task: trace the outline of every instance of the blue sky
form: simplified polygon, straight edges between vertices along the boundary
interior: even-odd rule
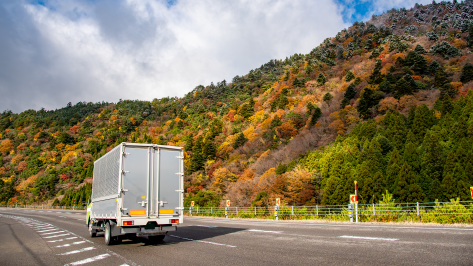
[[[120,99],[133,99],[148,100],[170,96],[182,97],[197,86],[225,80],[230,81],[235,75],[243,75],[272,59],[282,59],[295,53],[308,53],[325,39],[333,36],[356,21],[366,21],[373,13],[379,14],[392,8],[411,7],[417,2],[431,3],[425,0],[300,0],[296,1],[282,0],[234,0],[230,1],[208,0],[39,0],[0,1],[0,34],[5,37],[0,39],[0,109],[18,112],[28,109],[52,109],[64,107],[67,103],[107,101],[113,103]]]

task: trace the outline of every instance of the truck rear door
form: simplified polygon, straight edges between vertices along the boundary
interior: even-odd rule
[[[123,181],[123,203],[124,213],[134,217],[146,217],[148,214],[148,207],[150,203],[149,196],[149,190],[151,155],[150,157],[151,148],[147,147],[125,147],[124,150],[123,170],[124,168]]]
[[[159,181],[158,190],[158,202],[157,206],[159,217],[164,218],[167,216],[171,217],[180,214],[181,210],[179,208],[181,204],[181,180],[183,173],[181,162],[181,158],[182,154],[181,150],[159,149],[158,158],[158,183]]]

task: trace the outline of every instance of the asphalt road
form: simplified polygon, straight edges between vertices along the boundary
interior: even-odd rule
[[[187,218],[177,231],[168,233],[163,242],[158,244],[149,243],[145,237],[125,240],[120,245],[106,246],[102,235],[90,239],[85,223],[85,212],[13,209],[0,209],[0,265],[188,265],[377,265],[473,265],[473,227],[458,227],[348,224],[326,223],[304,223],[265,221],[252,221],[194,218]]]

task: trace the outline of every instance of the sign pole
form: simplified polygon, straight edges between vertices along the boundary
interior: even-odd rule
[[[230,204],[230,200],[226,200],[225,214],[226,218],[227,219],[228,219],[228,215],[229,209],[231,202]]]
[[[280,198],[276,198],[275,214],[276,220],[277,222],[278,220],[278,215],[280,202]]]
[[[355,187],[355,211],[356,219],[356,223],[358,223],[358,208],[357,193],[357,181],[354,181]]]

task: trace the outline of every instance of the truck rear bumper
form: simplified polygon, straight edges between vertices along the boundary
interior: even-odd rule
[[[158,226],[154,229],[136,228],[138,227],[133,228],[121,227],[121,234],[135,234],[138,236],[145,236],[160,235],[164,235],[169,231],[177,231],[177,227],[175,226]]]

